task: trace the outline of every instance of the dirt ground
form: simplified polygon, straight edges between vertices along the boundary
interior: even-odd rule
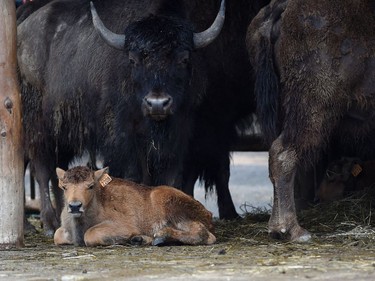
[[[41,233],[39,220],[34,217],[30,221],[37,227],[38,233],[25,236],[25,247],[21,249],[0,251],[0,280],[124,280],[211,280],[215,281],[228,280],[352,280],[375,280],[375,222],[372,218],[375,204],[375,185],[370,195],[360,195],[327,205],[320,205],[299,214],[299,222],[315,235],[313,241],[307,244],[298,244],[278,241],[268,238],[267,225],[269,209],[259,207],[267,204],[272,193],[272,188],[267,186],[267,154],[242,154],[235,154],[231,177],[232,194],[238,211],[245,210],[248,214],[243,220],[234,222],[216,221],[216,235],[219,241],[212,246],[138,247],[132,246],[121,246],[90,248],[69,246],[65,247],[56,247],[51,239],[45,238]],[[254,202],[248,200],[255,196]]]
[[[178,246],[156,247],[119,246],[90,248],[69,246],[61,247],[54,246],[52,239],[47,239],[39,232],[25,237],[25,248],[0,251],[0,280],[193,280],[335,280],[375,280],[375,228],[348,221],[344,222],[336,221],[335,228],[319,223],[311,224],[310,228],[317,233],[311,243],[300,244],[276,241],[268,238],[266,224],[268,216],[264,214],[250,216],[238,222],[216,221],[217,244],[210,246]],[[39,220],[31,219],[32,223],[39,228]]]

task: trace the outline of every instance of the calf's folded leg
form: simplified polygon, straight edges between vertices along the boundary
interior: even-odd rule
[[[129,225],[121,224],[114,223],[109,221],[105,221],[92,227],[88,229],[84,235],[84,239],[86,246],[112,245],[116,244],[120,244],[122,245],[127,244],[131,244],[144,245],[151,244],[152,238],[148,236],[142,235],[139,233],[138,229]]]
[[[191,245],[208,245],[212,244],[216,242],[216,238],[201,222],[193,221],[186,221],[188,222],[177,223],[176,228],[170,227],[165,227],[159,230],[154,236],[153,245],[163,245],[168,244],[179,243]]]
[[[61,227],[57,229],[54,235],[54,241],[55,245],[70,245],[74,244],[71,233],[66,230],[65,228]]]

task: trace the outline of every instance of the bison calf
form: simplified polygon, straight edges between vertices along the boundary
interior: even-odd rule
[[[353,158],[343,157],[340,159],[332,162],[328,165],[325,176],[320,185],[317,193],[317,197],[320,202],[329,202],[341,199],[355,192],[364,191],[368,190],[375,185],[375,160],[363,161],[358,158]]]
[[[59,179],[59,187],[64,190],[65,206],[61,215],[61,227],[55,232],[54,241],[56,245],[68,244],[92,246],[130,243],[159,245],[180,243],[193,245],[214,243],[216,239],[213,233],[212,214],[205,209],[203,205],[188,195],[172,187],[162,186],[152,188],[129,181],[110,177],[106,168],[97,171],[93,171],[86,167],[79,166],[66,171],[59,168],[55,169]]]

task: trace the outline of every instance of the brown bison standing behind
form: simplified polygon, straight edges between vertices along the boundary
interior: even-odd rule
[[[212,214],[208,211],[197,201],[190,196],[172,187],[162,186],[151,188],[128,181],[116,178],[110,178],[106,168],[94,172],[86,167],[76,167],[66,171],[59,168],[55,169],[59,179],[59,186],[64,190],[65,204],[61,217],[62,225],[55,233],[54,238],[55,245],[70,244],[92,246],[130,243],[134,242],[144,244],[159,245],[173,243],[180,243],[193,245],[214,243],[216,239],[213,233]]]
[[[247,41],[251,61],[256,71],[255,91],[257,98],[259,117],[263,131],[271,142],[269,165],[270,177],[274,187],[274,201],[272,213],[269,223],[269,230],[272,236],[277,237],[285,236],[292,240],[306,241],[312,236],[298,224],[294,199],[294,187],[296,171],[301,167],[308,167],[315,164],[324,150],[331,146],[337,155],[346,155],[367,160],[374,157],[375,149],[373,140],[375,135],[375,2],[371,0],[318,0],[314,1],[296,0],[278,0],[265,7],[254,19],[249,27]]]

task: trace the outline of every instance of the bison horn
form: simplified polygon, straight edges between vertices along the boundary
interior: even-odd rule
[[[219,34],[224,24],[225,16],[225,0],[222,0],[221,3],[220,9],[212,25],[206,30],[202,32],[198,33],[194,33],[194,38],[193,36],[195,50],[206,46],[210,44]]]
[[[103,40],[109,45],[117,49],[122,50],[123,50],[125,42],[125,35],[120,35],[112,32],[104,26],[103,22],[101,20],[98,15],[93,3],[91,2],[90,2],[92,18],[94,27],[99,33]]]

